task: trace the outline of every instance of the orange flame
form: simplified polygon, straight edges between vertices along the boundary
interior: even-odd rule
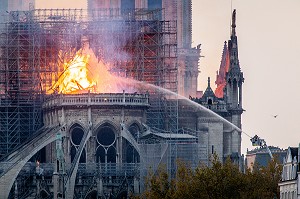
[[[116,92],[122,92],[123,87],[124,81],[119,77],[113,76],[109,71],[108,65],[105,65],[102,61],[99,62],[94,53],[86,44],[82,49],[78,50],[73,58],[69,61],[65,61],[64,56],[68,57],[68,55],[64,55],[61,51],[59,55],[60,60],[64,60],[60,66],[63,70],[58,79],[52,87],[52,91],[65,94],[74,94],[91,92],[94,93],[102,93],[107,92],[111,93]],[[129,82],[127,80],[125,84]]]
[[[81,91],[89,90],[93,92],[95,92],[96,81],[92,78],[89,71],[87,66],[90,56],[87,54],[83,54],[81,49],[76,54],[74,58],[68,63],[63,63],[63,66],[64,70],[60,77],[58,82],[57,89],[59,93],[77,93]]]

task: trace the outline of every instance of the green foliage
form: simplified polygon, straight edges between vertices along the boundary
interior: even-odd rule
[[[172,194],[173,190],[173,180],[169,180],[169,177],[168,172],[167,172],[165,167],[161,166],[158,169],[156,174],[152,171],[150,171],[146,180],[146,188],[145,192],[142,196],[142,198],[161,199],[171,199]]]
[[[201,183],[202,189],[205,193],[202,198],[225,198],[223,199],[232,198],[241,198],[240,194],[243,187],[243,179],[242,181],[243,174],[239,170],[236,164],[231,163],[230,159],[227,159],[223,165],[219,160],[215,154],[212,161],[212,166],[208,167],[196,168],[196,178],[199,183]]]
[[[242,198],[257,198],[261,199],[266,198],[280,198],[279,194],[280,190],[279,191],[278,183],[281,179],[282,167],[279,161],[276,157],[275,159],[271,160],[266,167],[261,167],[258,165],[254,165],[253,167],[253,171],[247,170],[244,178],[246,182],[245,184],[246,186],[245,188],[247,196]]]
[[[278,183],[280,179],[282,168],[277,159],[270,161],[267,167],[259,167],[255,165],[252,171],[248,170],[244,173],[240,172],[238,166],[228,159],[223,163],[221,163],[216,155],[214,155],[211,161],[211,166],[199,166],[194,170],[184,162],[178,160],[176,177],[171,179],[165,167],[159,167],[156,173],[152,172],[149,172],[146,182],[146,191],[137,198],[156,199],[191,199],[195,198],[214,199],[252,199],[279,198],[279,192]]]

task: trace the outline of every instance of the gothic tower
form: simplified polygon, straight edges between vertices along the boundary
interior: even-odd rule
[[[226,73],[228,72],[230,63],[229,60],[229,54],[226,40],[224,43],[224,45],[220,67],[219,71],[217,71],[217,74],[215,83],[217,86],[215,90],[215,95],[219,98],[223,98],[224,96],[224,89],[226,86]]]
[[[231,116],[231,119],[229,119],[232,123],[241,128],[241,115],[243,111],[242,104],[242,87],[244,80],[239,63],[238,54],[238,46],[236,32],[235,27],[236,29],[236,10],[234,10],[232,16],[232,21],[231,38],[228,42],[228,47],[230,62],[229,69],[227,73],[226,74],[226,81],[227,83],[225,89],[226,96],[225,97],[226,102],[228,106],[228,110]]]
[[[238,57],[238,51],[237,38],[235,29],[236,25],[235,21],[236,19],[236,11],[234,10],[232,17],[232,27],[230,40],[224,44],[222,58],[219,71],[218,70],[216,82],[217,87],[214,94],[210,86],[210,77],[208,80],[208,86],[201,98],[195,98],[191,97],[189,98],[214,112],[239,128],[237,128],[214,117],[209,120],[200,118],[198,118],[197,131],[208,132],[210,139],[208,146],[212,153],[215,153],[225,161],[228,157],[242,168],[243,162],[243,158],[241,154],[241,116],[243,112],[242,103],[242,85],[244,81],[243,74],[240,67]],[[202,140],[205,140],[204,136]]]

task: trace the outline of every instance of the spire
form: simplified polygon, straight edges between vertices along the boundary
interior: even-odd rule
[[[215,95],[213,91],[210,86],[210,77],[208,77],[208,81],[207,79],[208,83],[207,87],[202,97],[204,98],[209,97],[215,97]]]
[[[228,55],[229,57],[227,43],[225,40],[224,45],[222,55],[220,67],[220,70],[224,70],[221,72],[224,73],[224,76],[222,78],[224,77],[225,78],[225,73],[228,72],[229,66],[229,61],[228,57],[229,59]]]
[[[232,26],[232,33],[231,31],[232,36],[235,36],[236,32],[235,33],[236,23],[236,10],[235,8],[232,14],[232,23],[231,28]]]
[[[230,66],[229,71],[234,69],[235,70],[240,71],[239,61],[238,56],[238,46],[236,32],[235,27],[236,29],[236,11],[235,8],[232,14],[232,26],[231,24],[232,29],[231,34],[231,38],[228,42],[228,46],[230,59]]]
[[[218,70],[217,75],[215,83],[217,86],[215,90],[215,95],[219,98],[223,98],[223,97],[224,91],[223,93],[224,88],[226,85],[226,73],[228,72],[229,68],[229,53],[227,45],[227,42],[225,41],[220,65],[219,72]]]
[[[226,74],[226,88],[223,90],[226,90],[226,99],[227,101],[233,109],[238,109],[242,111],[242,85],[244,81],[243,74],[240,67],[238,55],[238,42],[236,34],[236,11],[235,8],[232,14],[232,24],[231,26],[232,28],[230,40],[229,39],[228,43],[229,59],[230,57],[229,63],[230,63],[228,72]]]

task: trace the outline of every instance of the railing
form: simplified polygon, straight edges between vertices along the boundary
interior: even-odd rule
[[[203,106],[211,110],[218,111],[227,111],[227,105],[225,104],[202,104]]]
[[[131,176],[136,174],[139,171],[140,167],[140,163],[80,163],[78,167],[78,173],[86,174],[89,173],[94,174],[98,172],[99,173],[103,176],[104,175],[110,176],[117,175],[127,175]]]
[[[132,175],[139,171],[140,167],[140,163],[79,163],[77,172],[80,174],[89,175],[95,175],[96,173],[100,173],[103,175],[114,175],[119,174],[128,175]],[[52,163],[40,163],[39,168],[43,169],[43,175],[51,175],[53,174],[55,165]],[[35,162],[27,162],[24,166],[21,171],[23,174],[28,173],[35,173],[37,168]],[[66,164],[66,167],[67,171],[70,170],[71,164]],[[5,163],[2,163],[1,162],[1,166],[4,166]],[[11,165],[10,163],[6,163],[9,166]]]
[[[106,105],[110,105],[133,106],[146,106],[146,107],[150,106],[149,101],[149,94],[125,93],[94,94],[90,93],[88,94],[69,94],[53,95],[48,99],[44,102],[43,107],[45,109],[54,107],[59,106],[89,106]]]

